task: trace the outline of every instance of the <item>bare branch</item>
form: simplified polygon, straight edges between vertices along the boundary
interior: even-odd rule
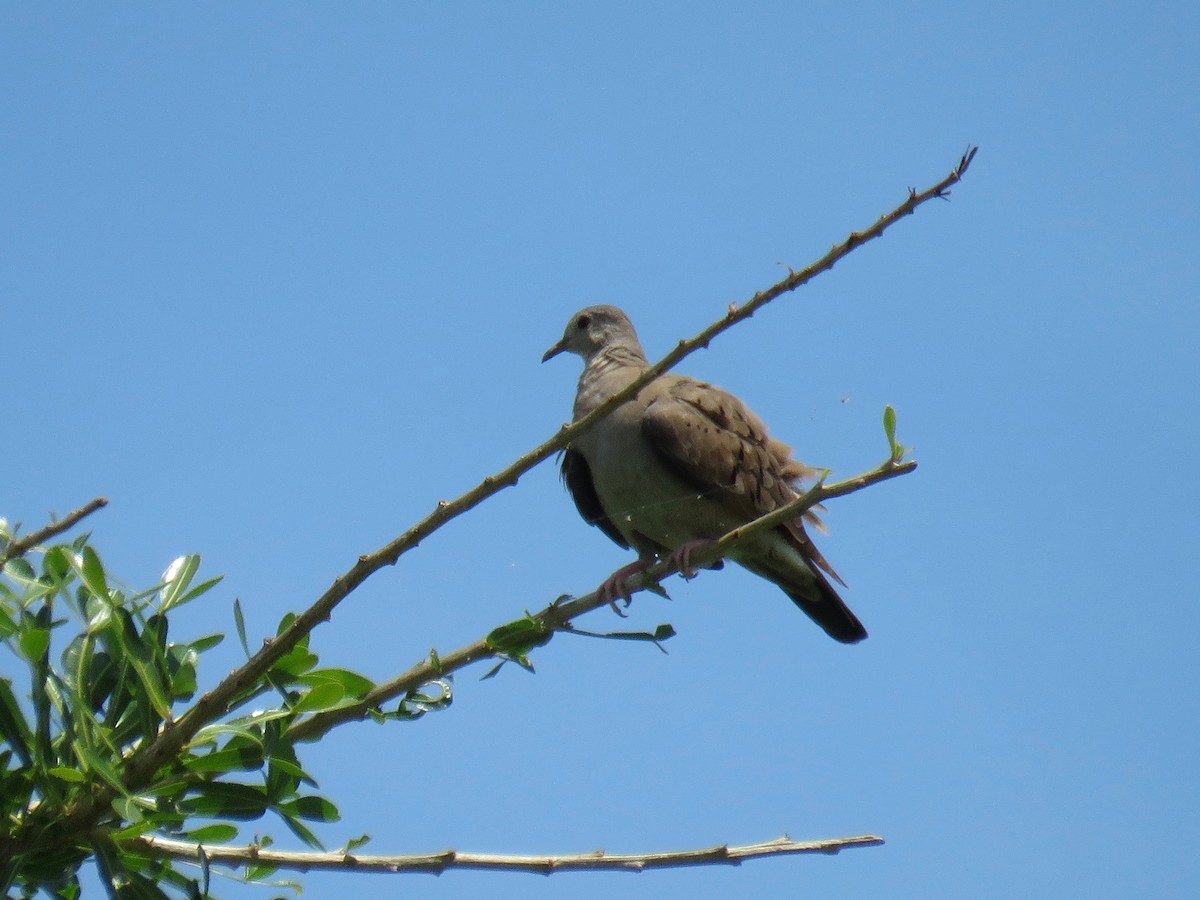
[[[560,872],[609,870],[640,872],[645,870],[721,864],[737,865],[744,861],[772,856],[803,854],[835,854],[844,849],[883,845],[884,839],[873,834],[849,837],[809,841],[795,841],[785,836],[762,843],[738,846],[721,845],[709,848],[641,854],[609,854],[602,850],[575,855],[555,856],[512,856],[447,850],[429,855],[363,855],[341,851],[327,852],[295,852],[270,850],[257,845],[231,846],[202,845],[209,863],[235,868],[248,864],[268,866],[304,872],[315,870],[440,874],[449,869],[467,869],[532,873],[548,875]],[[199,844],[148,836],[131,839],[125,845],[162,856],[199,863]]]
[[[37,546],[66,531],[91,514],[107,505],[108,500],[104,498],[97,498],[80,508],[70,513],[62,519],[52,523],[37,531],[12,541],[0,551],[0,566],[12,559],[19,558]]]
[[[483,660],[495,658],[500,654],[484,638],[432,660],[425,660],[395,678],[380,684],[356,703],[312,715],[289,727],[285,737],[297,741],[314,740],[339,724],[365,718],[372,710],[429,682]],[[787,505],[726,534],[711,546],[698,549],[692,558],[696,564],[703,565],[726,555],[736,544],[786,520],[797,518],[806,510],[831,498],[842,496],[912,471],[918,466],[915,461],[898,462],[890,459],[874,470],[830,485],[818,484]],[[597,590],[581,597],[551,604],[531,617],[550,629],[561,630],[571,621],[608,603]],[[632,577],[626,583],[631,593],[636,593],[678,571],[677,567],[664,560],[647,569],[646,575]]]

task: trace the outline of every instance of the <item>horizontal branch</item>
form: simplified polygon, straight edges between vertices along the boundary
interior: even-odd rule
[[[883,845],[884,839],[873,834],[849,837],[809,841],[795,841],[785,836],[762,843],[738,846],[721,845],[708,848],[640,854],[609,854],[602,850],[574,855],[515,856],[466,852],[450,850],[424,855],[364,855],[342,851],[326,852],[298,852],[270,850],[257,845],[229,846],[202,845],[207,863],[236,868],[245,865],[262,865],[303,872],[314,870],[440,874],[450,869],[466,869],[534,873],[548,875],[560,872],[612,870],[629,872],[706,865],[738,865],[744,861],[774,856],[805,854],[835,854],[845,849]],[[130,839],[125,845],[161,856],[200,863],[200,844],[151,836]]]
[[[292,725],[284,737],[296,741],[314,740],[341,723],[366,718],[371,711],[444,675],[451,674],[479,661],[495,658],[501,654],[484,638],[446,654],[439,654],[436,660],[424,660],[400,675],[378,685],[358,702],[315,714]],[[913,471],[917,466],[916,461],[899,462],[890,458],[876,469],[833,484],[818,484],[790,503],[748,524],[732,530],[712,545],[698,549],[693,555],[693,562],[700,566],[726,555],[737,543],[748,540],[764,529],[774,527],[784,520],[797,518],[806,510],[829,499],[846,495],[872,485]],[[597,590],[580,597],[550,604],[531,617],[551,629],[561,629],[574,619],[607,604],[608,600]],[[625,583],[631,594],[641,591],[678,571],[678,566],[665,559],[648,568],[644,575],[631,576]]]
[[[91,514],[107,505],[108,500],[104,498],[96,498],[63,518],[21,538],[12,541],[0,551],[0,566],[10,560],[23,556],[34,548],[67,531]]]

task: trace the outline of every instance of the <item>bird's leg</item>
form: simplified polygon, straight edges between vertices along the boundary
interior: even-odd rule
[[[631,604],[631,593],[626,583],[627,579],[634,575],[644,574],[647,568],[654,560],[650,559],[639,559],[634,562],[620,568],[606,579],[601,585],[598,592],[602,600],[608,603],[614,612],[623,617],[627,616],[616,603],[616,599],[623,599],[625,608]]]
[[[697,569],[691,562],[692,554],[698,550],[709,547],[716,542],[706,539],[696,539],[684,542],[666,557],[666,561],[677,568],[680,574],[686,579],[694,578],[698,574]],[[723,567],[722,561],[718,560],[713,563],[704,565],[704,568],[719,569]]]

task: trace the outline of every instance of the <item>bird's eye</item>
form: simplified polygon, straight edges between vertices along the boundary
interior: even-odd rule
[[[584,330],[590,325],[590,317],[586,315],[581,315],[577,320],[576,325],[578,330]]]

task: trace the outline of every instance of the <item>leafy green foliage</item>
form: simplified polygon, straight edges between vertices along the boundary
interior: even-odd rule
[[[113,578],[85,537],[6,561],[0,582],[0,651],[13,657],[0,671],[29,673],[27,690],[5,676],[0,682],[0,893],[31,896],[40,890],[54,897],[78,896],[80,865],[92,859],[114,895],[137,897],[209,897],[207,857],[189,869],[152,851],[139,837],[157,835],[212,843],[236,840],[239,823],[274,815],[307,846],[322,846],[308,824],[338,821],[335,804],[311,791],[316,785],[299,760],[287,728],[299,719],[359,701],[376,686],[370,679],[345,669],[323,668],[305,636],[259,679],[249,679],[226,709],[212,714],[179,754],[156,767],[143,765],[149,746],[184,716],[195,716],[201,658],[224,640],[220,633],[185,640],[171,634],[168,613],[209,593],[221,579],[198,580],[201,558],[189,554],[172,562],[157,585],[141,593],[128,591]],[[451,704],[451,680],[447,676],[408,693],[392,711],[376,710],[378,717],[412,720]],[[250,655],[240,605],[234,607],[238,638]],[[250,866],[246,878],[269,878],[270,868]],[[14,538],[0,519],[0,549]],[[280,634],[295,620],[290,614],[279,625]]]

